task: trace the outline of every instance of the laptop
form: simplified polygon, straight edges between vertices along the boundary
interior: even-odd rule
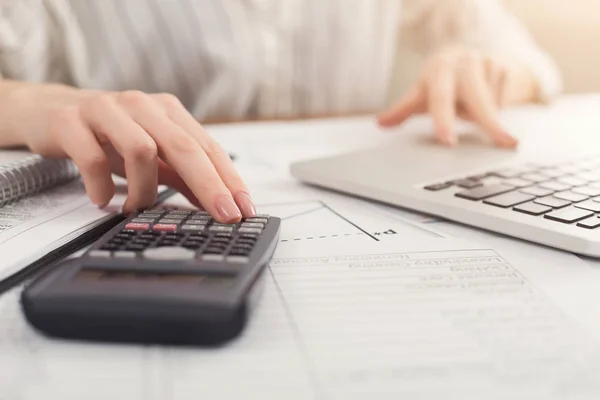
[[[291,174],[301,182],[439,217],[452,221],[586,256],[600,258],[600,154],[586,153],[581,149],[567,149],[559,144],[551,148],[530,146],[525,150],[498,149],[478,140],[465,141],[453,149],[444,148],[430,139],[420,135],[406,135],[382,146],[315,159],[298,161],[291,165]]]

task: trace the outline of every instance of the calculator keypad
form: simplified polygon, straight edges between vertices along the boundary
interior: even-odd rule
[[[242,264],[247,262],[263,230],[269,222],[269,216],[261,215],[254,218],[249,218],[237,224],[221,224],[216,222],[204,211],[193,212],[184,210],[150,210],[139,214],[126,223],[123,229],[114,236],[97,250],[90,252],[91,257],[124,259],[140,257],[152,260],[184,260],[197,259],[214,262],[227,262]]]

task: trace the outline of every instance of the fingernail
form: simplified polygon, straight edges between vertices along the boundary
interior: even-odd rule
[[[241,213],[239,209],[231,197],[226,195],[222,195],[217,198],[216,204],[216,209],[219,216],[222,221],[227,223],[234,222],[238,221],[242,217]]]
[[[244,192],[239,192],[235,198],[237,203],[242,213],[245,218],[251,218],[256,216],[256,209],[254,204],[248,194]]]
[[[499,138],[498,143],[501,146],[507,148],[516,148],[518,145],[518,140],[507,133],[506,133],[501,137]]]

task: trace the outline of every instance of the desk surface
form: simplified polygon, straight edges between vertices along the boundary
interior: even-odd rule
[[[61,399],[131,399],[156,400],[212,398],[293,399],[415,398],[431,389],[442,390],[449,397],[480,400],[482,395],[516,399],[532,398],[597,399],[600,395],[597,372],[600,367],[599,268],[572,255],[485,234],[397,210],[375,206],[298,185],[288,174],[287,166],[295,159],[325,155],[394,140],[394,135],[431,132],[428,118],[417,118],[392,132],[381,133],[370,116],[351,118],[303,121],[291,124],[279,121],[207,126],[211,133],[229,150],[240,156],[236,163],[261,210],[273,210],[285,206],[290,218],[325,209],[323,201],[345,210],[339,214],[363,213],[361,222],[376,224],[380,234],[390,223],[405,241],[427,242],[427,231],[436,242],[453,235],[467,237],[484,249],[491,245],[499,255],[480,254],[493,262],[486,266],[496,272],[453,273],[443,269],[419,279],[420,269],[398,268],[355,272],[342,286],[327,278],[335,277],[324,261],[311,267],[323,278],[309,280],[303,275],[294,275],[294,268],[273,271],[260,319],[270,324],[252,327],[243,340],[221,349],[184,349],[67,343],[40,337],[26,325],[18,309],[18,290],[0,297],[0,400]],[[549,107],[535,106],[505,112],[504,119],[528,147],[566,136],[571,140],[589,140],[600,128],[600,96],[566,98]],[[439,302],[438,290],[449,300],[466,288],[454,291],[443,285],[470,278],[478,290],[469,291],[462,308]],[[307,221],[330,232],[340,215],[316,214]],[[336,296],[322,297],[330,291],[347,287],[356,303],[336,301]],[[377,276],[380,287],[379,299],[361,297]],[[497,300],[490,300],[489,286],[502,285],[506,293],[494,292]],[[288,232],[290,249],[303,232]],[[438,287],[423,293],[418,288],[435,283]],[[368,336],[350,335],[361,328]],[[356,318],[364,318],[365,323],[357,327]],[[290,254],[301,259],[301,249]],[[433,311],[425,306],[429,302],[435,306]],[[331,314],[320,314],[326,307]]]

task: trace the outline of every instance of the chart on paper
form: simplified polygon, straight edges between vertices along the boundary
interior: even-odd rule
[[[319,200],[259,205],[259,212],[279,217],[282,221],[280,244],[293,243],[301,241],[339,241],[345,238],[360,236],[365,240],[379,242],[389,240],[398,240],[398,237],[402,237],[414,239],[435,237],[431,232],[415,225],[402,224],[380,215],[363,210],[352,209],[347,206],[335,205]]]

